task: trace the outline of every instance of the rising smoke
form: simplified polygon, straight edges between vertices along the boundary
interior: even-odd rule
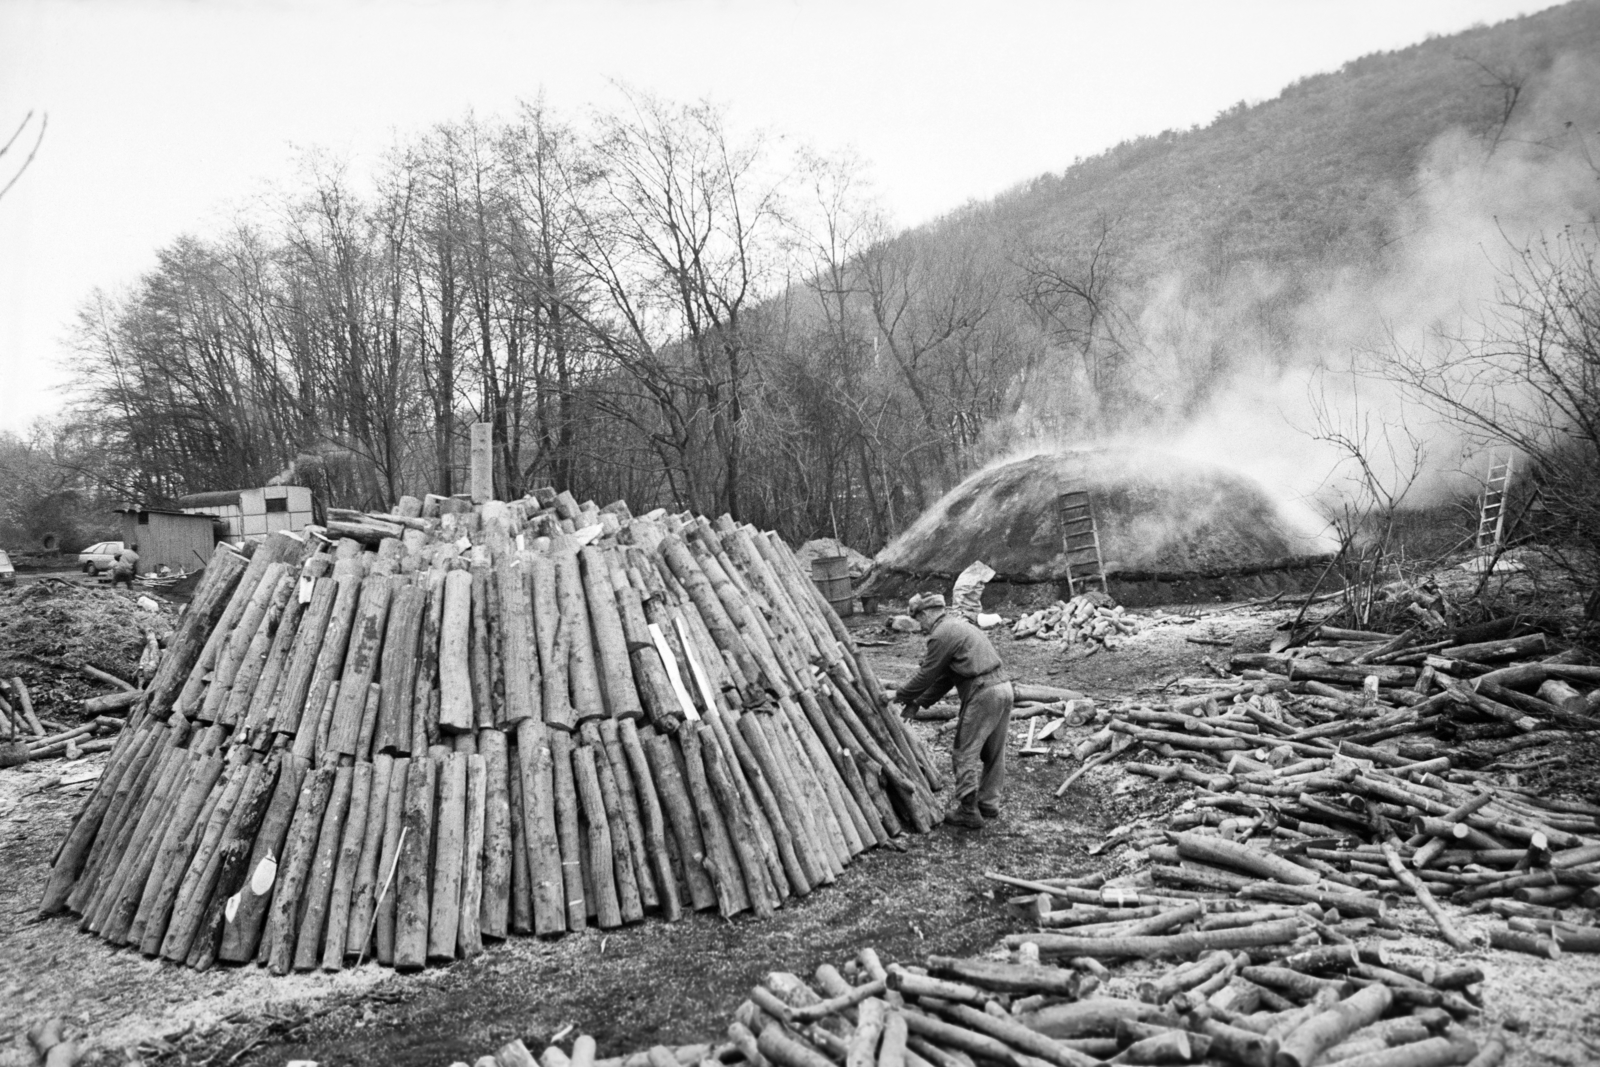
[[[1347,268],[1312,279],[1288,279],[1258,270],[1241,277],[1197,307],[1192,280],[1175,274],[1157,281],[1140,323],[1157,359],[1172,370],[1221,349],[1234,373],[1202,412],[1182,422],[1166,445],[1177,454],[1224,464],[1254,476],[1282,499],[1301,502],[1324,513],[1356,488],[1347,450],[1320,438],[1337,431],[1364,443],[1378,479],[1391,488],[1404,485],[1416,456],[1420,474],[1404,501],[1421,507],[1474,489],[1487,466],[1485,444],[1418,404],[1384,372],[1397,351],[1438,352],[1443,339],[1481,337],[1495,316],[1498,289],[1521,248],[1561,232],[1592,243],[1600,210],[1600,65],[1592,56],[1567,54],[1525,85],[1509,124],[1485,137],[1454,129],[1435,139],[1386,226],[1391,237],[1379,263],[1363,268]],[[1287,291],[1305,294],[1293,310],[1291,336],[1270,338],[1251,328],[1251,310]]]

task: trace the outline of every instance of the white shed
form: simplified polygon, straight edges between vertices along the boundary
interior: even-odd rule
[[[276,531],[296,532],[314,521],[311,489],[301,486],[280,485],[193,494],[178,499],[179,506],[185,513],[210,515],[226,523],[229,541],[259,540]]]

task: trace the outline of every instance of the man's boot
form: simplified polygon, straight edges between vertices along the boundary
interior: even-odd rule
[[[976,793],[961,798],[957,807],[946,816],[945,822],[950,825],[968,829],[983,829],[984,821],[977,807]]]
[[[998,818],[1001,811],[1000,807],[997,803],[981,802],[977,803],[977,809],[982,818],[986,820],[992,820]]]

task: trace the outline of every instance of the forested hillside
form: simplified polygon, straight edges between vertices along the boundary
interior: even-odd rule
[[[194,491],[258,484],[288,467],[332,505],[384,507],[402,493],[461,491],[468,423],[493,422],[499,491],[509,497],[550,482],[595,499],[735,514],[798,539],[826,532],[875,551],[933,498],[990,458],[1034,444],[1180,432],[1242,379],[1263,383],[1347,356],[1373,334],[1345,327],[1387,299],[1438,320],[1430,299],[1465,300],[1486,240],[1515,246],[1594,216],[1593,150],[1600,147],[1600,3],[1584,2],[1353,62],[1297,82],[1272,101],[1229,109],[1207,127],[1144,137],[908,232],[889,233],[854,168],[733,132],[721,113],[636,96],[612,113],[564,116],[530,105],[519,115],[452,122],[355,168],[314,157],[282,202],[244,212],[232,232],[174,240],[147,277],[86,300],[81,325],[81,420],[61,432],[104,486],[152,503]],[[1377,333],[1398,336],[1383,307]]]

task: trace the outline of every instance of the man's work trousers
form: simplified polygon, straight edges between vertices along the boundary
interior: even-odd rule
[[[952,754],[955,782],[955,797],[967,803],[975,792],[978,803],[997,805],[1004,786],[1006,745],[1014,698],[1012,683],[1004,682],[989,687],[973,695],[960,712]]]

